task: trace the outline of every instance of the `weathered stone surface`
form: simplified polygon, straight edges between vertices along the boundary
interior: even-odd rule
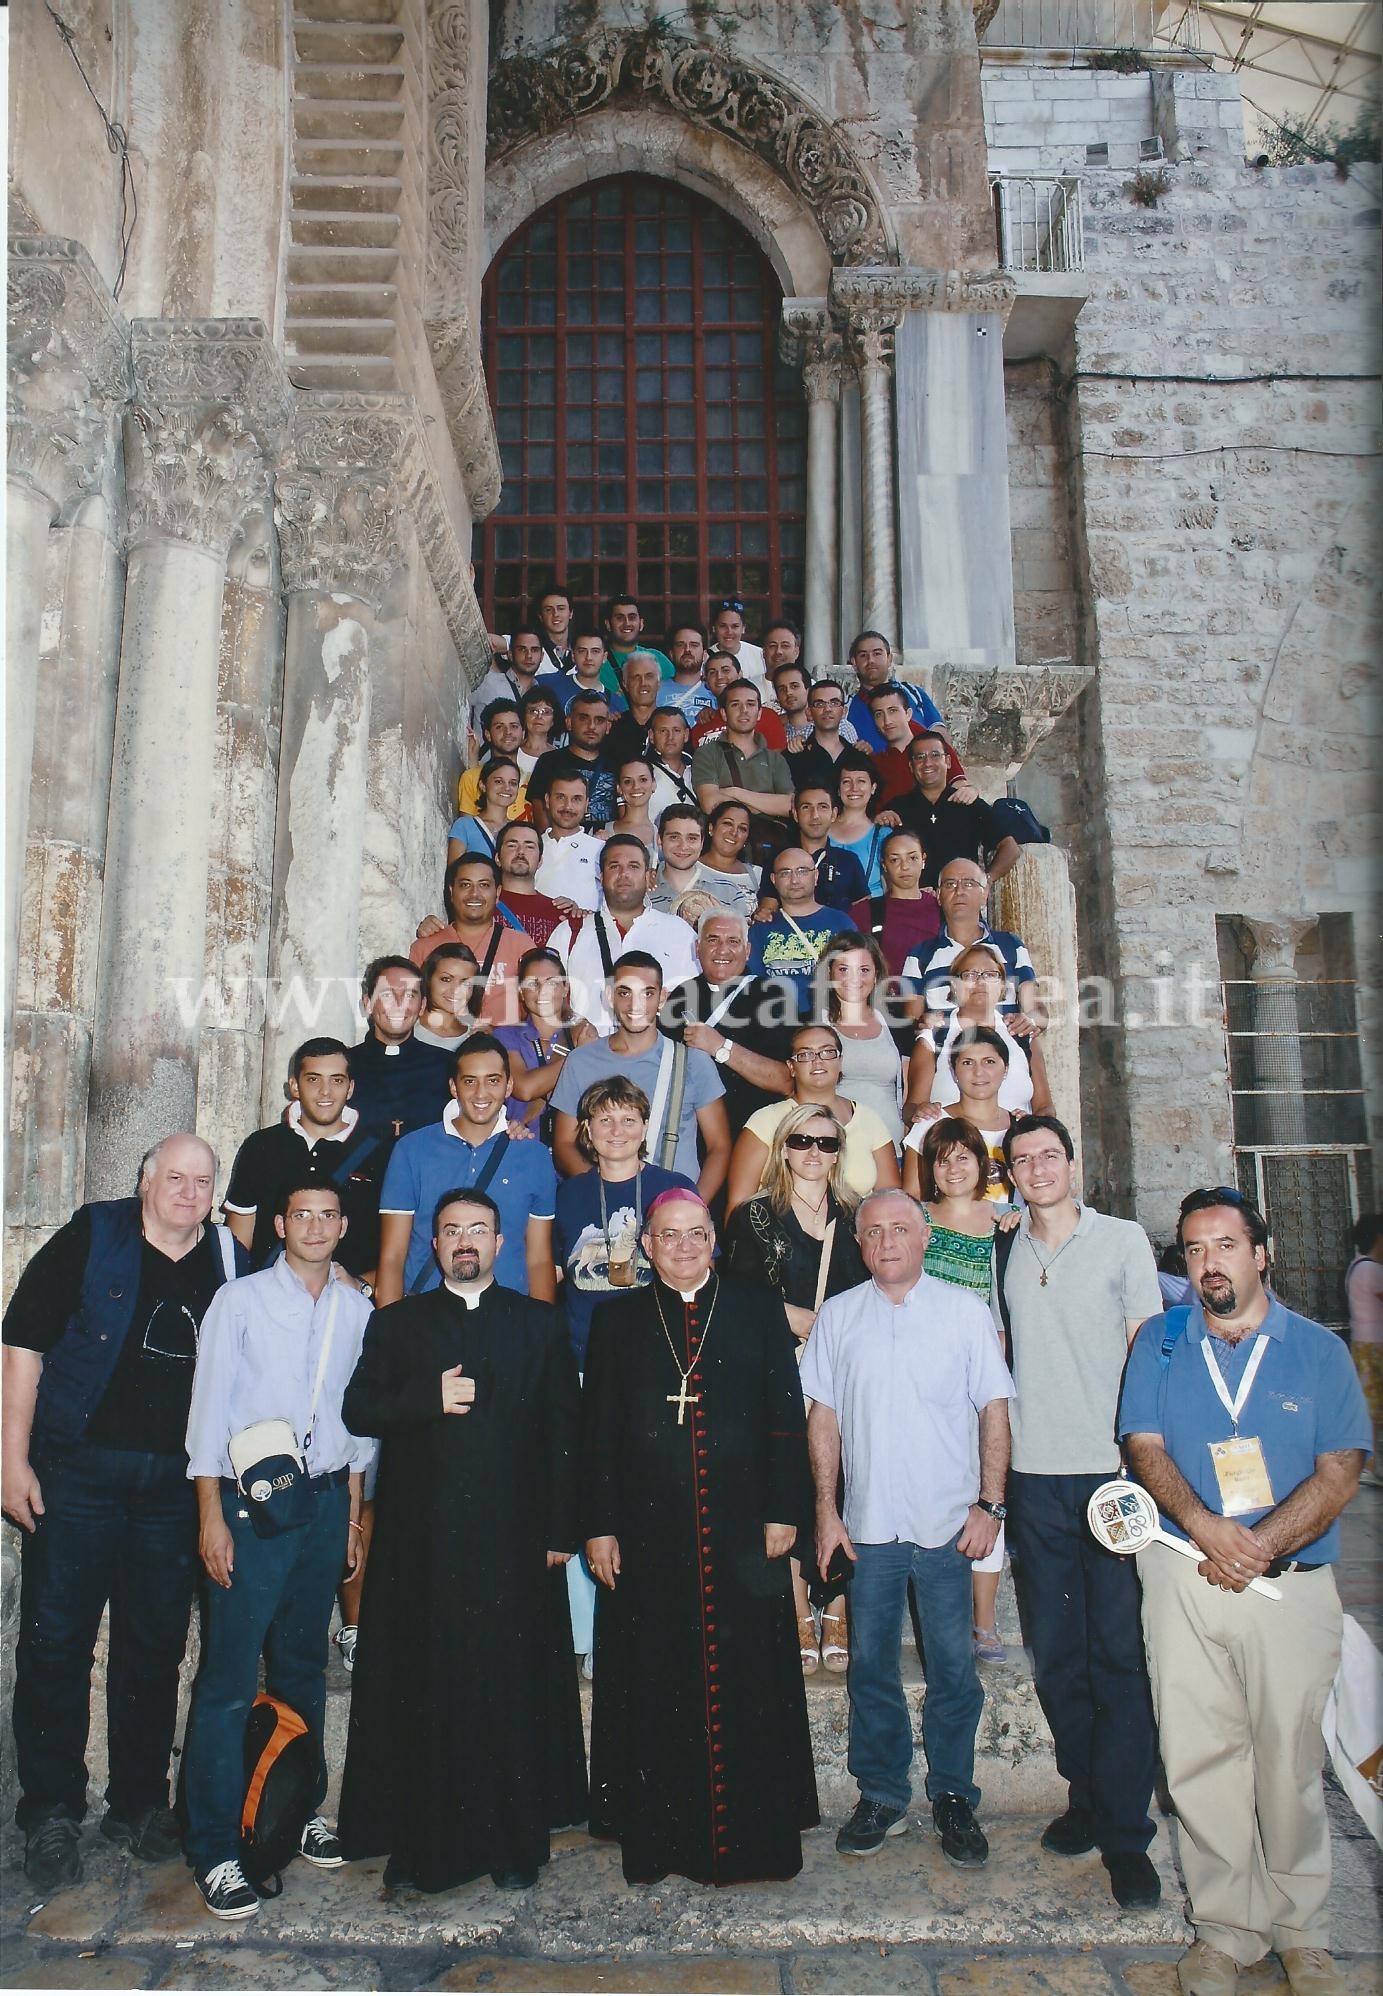
[[[936,1978],[937,1996],[1112,1996],[1116,1988],[1105,1965],[1098,1958],[1062,1957],[1058,1962],[1029,1955],[1019,1956],[978,1957],[966,1964],[939,1969]]]
[[[751,1961],[722,1958],[689,1959],[659,1964],[636,1958],[626,1961],[586,1961],[565,1963],[498,1956],[477,1956],[447,1970],[427,1985],[427,1989],[469,1991],[564,1991],[583,1992],[624,1991],[669,1992],[669,1996],[680,1996],[680,1992],[777,1992],[781,1986],[777,1963],[771,1959]]]
[[[22,1989],[62,1989],[85,1990],[145,1988],[153,1985],[153,1969],[147,1958],[133,1954],[101,1952],[43,1956],[22,1944],[7,1943],[0,1953],[0,1987]]]
[[[926,1957],[914,1951],[902,1951],[879,1947],[860,1947],[792,1957],[789,1967],[793,1988],[805,1996],[838,1996],[838,1992],[850,1992],[850,1996],[893,1996],[893,1992],[907,1992],[907,1996],[935,1996],[936,1982]]]
[[[162,1989],[239,1990],[377,1990],[383,1986],[381,1964],[371,1957],[318,1952],[312,1954],[256,1949],[247,1934],[244,1945],[202,1948],[176,1953],[155,1986]]]

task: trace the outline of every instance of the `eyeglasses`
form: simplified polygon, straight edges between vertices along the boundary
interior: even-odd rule
[[[834,1047],[816,1047],[794,1052],[788,1056],[790,1064],[808,1065],[818,1061],[833,1061],[841,1059],[841,1051]]]
[[[440,1238],[447,1240],[462,1240],[475,1241],[490,1235],[493,1229],[489,1222],[475,1222],[464,1226],[458,1225],[444,1225],[440,1230]]]
[[[1003,974],[997,971],[970,970],[965,972],[952,972],[954,981],[966,983],[989,982],[1001,983],[1005,981]]]
[[[716,606],[717,612],[732,611],[742,616],[745,615],[746,609],[745,603],[739,599],[722,599]]]
[[[1180,1205],[1183,1212],[1194,1201],[1212,1196],[1226,1204],[1239,1207],[1247,1207],[1251,1202],[1236,1188],[1221,1185],[1219,1186],[1200,1188],[1186,1194]]]
[[[655,1244],[665,1249],[673,1248],[684,1243],[695,1247],[707,1245],[710,1235],[705,1227],[697,1226],[685,1230],[663,1229],[653,1233],[651,1237]]]
[[[817,1135],[807,1132],[800,1132],[788,1136],[784,1141],[784,1148],[795,1152],[804,1153],[814,1148],[829,1156],[837,1155],[841,1148],[841,1138],[837,1135]]]
[[[286,1214],[285,1219],[303,1227],[318,1223],[325,1227],[340,1226],[342,1215],[338,1212],[321,1212],[310,1209],[295,1209]]]
[[[187,1362],[196,1361],[198,1343],[198,1322],[186,1304],[176,1305],[162,1300],[152,1312],[145,1329],[143,1340],[143,1350],[151,1355]]]

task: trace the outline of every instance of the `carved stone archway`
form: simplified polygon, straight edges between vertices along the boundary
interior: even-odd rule
[[[874,181],[841,133],[823,113],[775,77],[742,60],[656,27],[628,32],[603,31],[587,40],[503,58],[491,71],[488,110],[488,157],[491,169],[526,142],[557,132],[599,109],[603,124],[617,107],[665,107],[696,131],[729,140],[739,156],[738,171],[729,177],[731,186],[742,177],[745,153],[758,160],[803,203],[813,217],[834,266],[894,263],[899,252]]]

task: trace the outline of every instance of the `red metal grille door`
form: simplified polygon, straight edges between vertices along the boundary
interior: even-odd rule
[[[530,220],[504,247],[487,274],[483,294],[484,355],[505,474],[501,503],[476,536],[481,599],[491,629],[509,630],[544,584],[562,578],[573,594],[578,624],[612,594],[638,596],[654,642],[682,617],[704,618],[710,600],[736,595],[745,601],[751,635],[779,611],[801,621],[806,411],[799,376],[777,359],[781,293],[768,262],[743,230],[717,207],[664,180],[630,174],[563,195]]]

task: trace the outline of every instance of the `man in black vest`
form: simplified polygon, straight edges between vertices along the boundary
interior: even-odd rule
[[[200,1323],[219,1285],[248,1268],[248,1258],[226,1229],[208,1226],[216,1173],[216,1155],[200,1137],[180,1132],[155,1145],[141,1163],[136,1198],[84,1204],[27,1265],[4,1317],[3,1509],[26,1533],[13,1717],[21,1795],[15,1818],[26,1833],[25,1872],[42,1893],[80,1879],[79,1827],[85,1812],[92,1656],[104,1608],[111,1609],[107,1686],[109,1777],[102,1833],[149,1861],[175,1856],[181,1844],[167,1789],[181,1667],[197,1573],[197,1514],[184,1445]]]

